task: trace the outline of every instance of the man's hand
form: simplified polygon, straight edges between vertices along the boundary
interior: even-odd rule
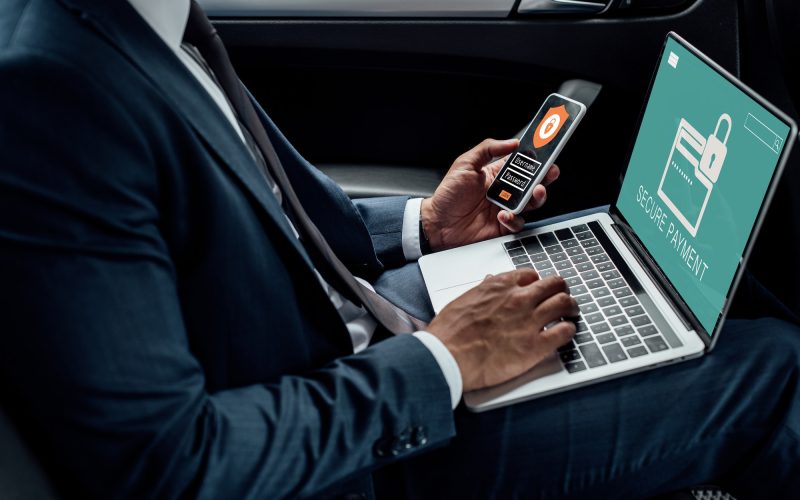
[[[432,196],[422,202],[421,219],[432,249],[437,251],[520,231],[524,224],[523,218],[500,208],[486,200],[485,193],[505,162],[505,157],[518,147],[519,141],[515,139],[501,141],[488,139],[455,160],[447,174]],[[547,195],[545,187],[557,179],[560,173],[559,168],[553,164],[542,183],[534,188],[531,198],[525,210],[537,209],[545,203]]]
[[[575,325],[570,321],[562,321],[562,318],[578,316],[578,305],[568,293],[567,285],[561,277],[553,276],[541,280],[533,269],[521,269],[494,276],[489,276],[480,284],[446,306],[430,323],[427,330],[440,339],[453,355],[460,369],[465,392],[502,383],[525,372],[572,338],[575,333]],[[558,322],[545,330],[544,327],[554,321]]]

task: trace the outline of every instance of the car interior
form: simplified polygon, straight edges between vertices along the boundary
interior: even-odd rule
[[[800,109],[800,80],[794,67],[800,58],[796,27],[800,25],[800,4],[791,0],[200,0],[223,39],[240,76],[281,130],[306,158],[341,185],[351,198],[394,195],[429,196],[456,157],[485,138],[509,138],[522,132],[547,95],[556,91],[589,105],[586,117],[558,159],[562,177],[548,189],[548,203],[526,219],[535,220],[614,202],[646,91],[666,35],[673,30],[796,120]],[[796,313],[800,314],[800,235],[787,231],[785,214],[800,211],[800,153],[794,150],[748,266],[752,273]],[[0,498],[51,498],[56,497],[5,417],[0,414]]]

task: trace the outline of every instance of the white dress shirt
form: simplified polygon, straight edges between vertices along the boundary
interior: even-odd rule
[[[243,142],[245,140],[237,120],[226,97],[218,86],[195,60],[180,47],[190,10],[190,0],[128,0],[132,6],[200,83],[223,113]],[[358,307],[343,297],[323,280],[321,276],[317,273],[322,284],[341,317],[346,324],[353,344],[354,352],[359,352],[367,347],[377,326],[376,322],[363,307]],[[438,338],[426,331],[418,331],[413,334],[432,354],[443,373],[450,390],[452,408],[456,407],[461,398],[463,386],[459,368],[453,356]],[[422,199],[412,199],[407,202],[404,213],[402,232],[402,245],[405,258],[410,261],[418,259],[421,255],[418,224]],[[274,193],[279,196],[279,187],[272,186]],[[357,278],[365,285],[372,287],[365,281]]]

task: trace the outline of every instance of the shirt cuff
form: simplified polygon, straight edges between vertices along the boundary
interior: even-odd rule
[[[417,261],[422,255],[420,244],[419,222],[420,218],[421,204],[424,198],[414,198],[407,201],[404,212],[402,230],[402,248],[404,256],[407,261]]]
[[[437,362],[442,372],[449,387],[451,396],[451,405],[454,410],[457,407],[463,392],[463,382],[457,362],[450,352],[439,339],[429,332],[423,331],[418,331],[413,334],[431,353]]]

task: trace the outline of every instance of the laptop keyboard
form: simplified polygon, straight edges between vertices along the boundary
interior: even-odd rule
[[[558,274],[564,278],[581,311],[576,323],[577,331],[573,340],[558,350],[562,363],[570,374],[670,349],[669,345],[607,253],[586,223],[504,243],[505,249],[516,268],[535,268],[542,278]]]

